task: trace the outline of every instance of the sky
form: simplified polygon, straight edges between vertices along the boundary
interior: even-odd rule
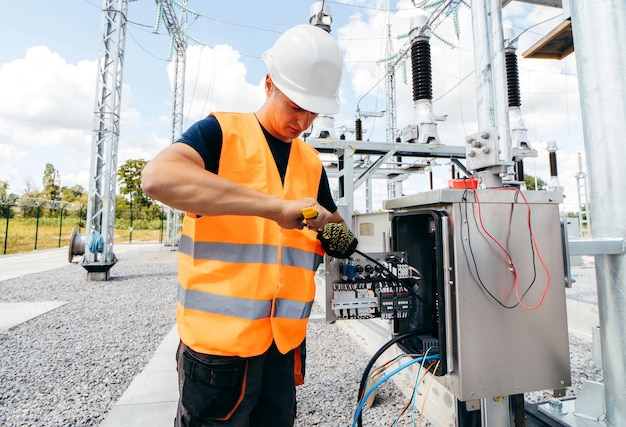
[[[60,174],[62,186],[80,185],[88,189],[99,51],[102,40],[100,0],[24,0],[8,4],[0,16],[0,180],[9,182],[9,192],[21,194],[28,189],[41,189],[45,165],[50,162]],[[262,82],[267,70],[260,57],[286,29],[308,21],[312,1],[277,0],[270,2],[237,2],[206,0],[188,0],[188,46],[185,80],[183,129],[212,111],[255,111],[264,101]],[[562,20],[562,10],[514,1],[503,9],[503,18],[519,36],[518,53],[522,113],[531,146],[537,150],[537,157],[525,160],[525,173],[550,181],[548,142],[556,142],[560,186],[564,186],[565,198],[562,208],[565,212],[578,211],[577,185],[578,157],[582,155],[584,169],[584,149],[575,58],[575,53],[559,61],[521,58],[521,54]],[[152,0],[130,0],[123,66],[123,85],[117,167],[130,159],[149,159],[171,143],[173,65],[170,38],[163,23],[158,24],[156,3]],[[331,35],[336,39],[344,55],[344,74],[340,91],[341,109],[334,117],[335,129],[354,128],[355,111],[384,111],[385,105],[384,78],[388,24],[395,54],[407,47],[411,18],[417,14],[429,14],[434,9],[419,9],[410,0],[328,0],[333,19]],[[465,137],[478,131],[471,12],[461,2],[436,26],[431,42],[433,81],[433,112],[447,118],[436,127],[443,145],[464,145]],[[401,129],[414,121],[409,61],[401,63],[396,72],[397,128]],[[364,118],[364,140],[385,141],[385,118]],[[433,163],[434,188],[445,187],[451,175],[450,162],[440,159]],[[429,189],[428,175],[418,174],[403,183],[403,192],[408,195]],[[387,193],[385,181],[374,182],[373,210],[380,210]],[[364,212],[364,188],[356,189],[355,209]]]

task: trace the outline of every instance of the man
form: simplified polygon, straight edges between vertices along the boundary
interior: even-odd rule
[[[165,149],[145,166],[142,185],[146,194],[172,207],[186,212],[179,249],[177,321],[181,344],[177,353],[180,395],[176,426],[256,426],[279,427],[292,425],[295,400],[295,369],[301,360],[295,352],[304,341],[307,321],[315,294],[314,273],[325,254],[314,232],[330,222],[345,224],[332,199],[326,175],[316,151],[298,137],[320,113],[332,114],[338,111],[338,92],[342,71],[342,57],[337,45],[326,31],[311,25],[299,25],[285,32],[263,56],[269,71],[264,80],[266,100],[256,113],[215,113],[191,126],[178,141]],[[302,209],[316,207],[317,216],[304,221]]]

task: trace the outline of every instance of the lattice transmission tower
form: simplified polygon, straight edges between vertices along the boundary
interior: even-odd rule
[[[171,143],[173,143],[182,135],[184,98],[184,86],[186,62],[186,55],[187,41],[186,36],[187,14],[186,4],[188,0],[181,0],[182,10],[180,19],[177,18],[174,9],[170,0],[156,0],[160,13],[172,40],[172,44],[175,50],[175,71],[173,87],[173,102]],[[179,233],[181,225],[179,221],[180,213],[178,210],[168,207],[167,212],[167,220],[165,246],[178,246],[179,240]]]
[[[88,272],[88,280],[108,280],[110,268],[118,261],[113,251],[114,234],[117,160],[120,124],[123,64],[126,34],[126,25],[128,0],[103,0],[101,28],[102,28],[102,37],[98,62],[98,76],[96,88],[90,169],[89,196],[86,223],[86,239],[89,243],[81,264]]]
[[[110,276],[110,268],[118,261],[113,251],[116,195],[117,160],[120,128],[120,117],[127,18],[128,0],[103,0],[102,13],[102,36],[98,64],[98,76],[96,89],[90,172],[89,197],[87,209],[86,232],[87,247],[81,264],[88,272],[88,280],[107,280]],[[175,60],[176,68],[174,83],[174,101],[172,127],[172,142],[182,133],[184,77],[186,42],[184,35],[184,27],[186,23],[186,0],[176,3],[183,11],[181,20],[177,20],[172,7],[172,0],[155,0],[160,14],[172,39],[176,54]],[[173,236],[177,229],[170,232],[170,224],[168,219],[168,241],[173,242]]]

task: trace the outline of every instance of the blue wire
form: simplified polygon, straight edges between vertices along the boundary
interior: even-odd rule
[[[420,382],[423,377],[424,372],[423,371],[425,359],[421,361],[419,372],[418,370],[418,376],[416,382],[413,392],[411,405],[412,407],[412,412],[411,417],[412,421],[412,425],[415,426],[415,412],[416,406],[415,408],[417,390]],[[426,357],[430,351],[435,348],[439,348],[436,346],[430,346],[424,354]]]
[[[438,359],[440,355],[436,354],[438,355],[427,356],[415,359],[395,369],[375,383],[364,395],[360,402],[353,418],[352,427],[355,427],[359,416],[367,399],[372,393],[378,387],[394,375],[400,371],[416,363],[420,363],[424,360],[429,360]]]
[[[386,365],[392,363],[399,359],[403,357],[417,357],[418,355],[414,353],[403,353],[396,356],[392,359],[384,364]],[[367,389],[370,380],[369,377],[366,381],[364,389]],[[421,353],[419,356],[421,357]]]

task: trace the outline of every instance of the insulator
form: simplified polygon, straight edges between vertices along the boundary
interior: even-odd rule
[[[516,161],[516,177],[517,181],[524,182],[525,178],[524,177],[525,174],[524,169],[523,159],[519,159],[521,160]]]
[[[507,51],[505,54],[506,70],[509,107],[521,107],[521,100],[519,82],[519,76],[517,58],[515,51]]]
[[[558,176],[557,167],[557,161],[556,152],[552,151],[553,152],[549,152],[550,172],[550,176],[552,177],[556,177]]]
[[[418,39],[413,41],[411,48],[412,76],[413,92],[413,101],[425,99],[432,99],[432,79],[431,60],[430,45],[428,40],[420,40]]]
[[[356,140],[358,141],[362,141],[362,120],[359,118],[358,117],[355,121],[355,128]]]

